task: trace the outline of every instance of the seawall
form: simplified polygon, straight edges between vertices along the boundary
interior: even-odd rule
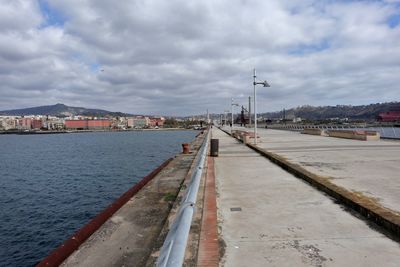
[[[191,154],[178,154],[147,176],[140,182],[128,191],[95,218],[77,232],[41,262],[37,266],[94,266],[141,266],[146,263],[165,223],[180,189],[192,166],[193,161],[204,138],[205,134],[199,134],[191,144]]]

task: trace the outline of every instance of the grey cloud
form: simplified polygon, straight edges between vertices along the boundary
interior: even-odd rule
[[[390,0],[385,2],[365,1],[238,1],[137,1],[49,0],[49,5],[67,18],[63,26],[44,26],[45,18],[34,1],[15,1],[0,8],[0,30],[0,109],[47,104],[62,102],[67,104],[138,113],[177,115],[204,113],[207,108],[212,112],[221,112],[229,108],[230,98],[235,96],[241,104],[247,105],[247,96],[252,94],[252,68],[257,67],[260,79],[267,79],[273,87],[258,90],[260,111],[269,111],[305,104],[359,104],[389,100],[400,100],[398,85],[400,81],[398,63],[400,59],[400,27],[391,28],[386,25],[387,18],[400,11]]]

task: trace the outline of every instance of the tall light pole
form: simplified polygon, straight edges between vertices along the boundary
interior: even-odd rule
[[[263,85],[263,87],[270,87],[266,80],[262,82],[257,82],[256,79],[256,69],[254,69],[253,79],[254,93],[254,97],[253,95],[254,101],[254,144],[257,144],[257,117],[256,92],[256,85],[259,84]]]
[[[233,116],[234,118],[233,113],[233,106],[239,106],[239,104],[237,103],[233,103],[233,98],[231,98],[231,132],[234,124]]]
[[[224,125],[228,124],[227,123],[227,113],[229,113],[229,110],[224,110]]]
[[[249,123],[249,127],[251,127],[251,98],[249,95],[248,100],[249,101],[248,108],[248,113]]]

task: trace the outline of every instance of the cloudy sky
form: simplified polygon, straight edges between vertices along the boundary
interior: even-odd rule
[[[258,111],[272,111],[302,105],[364,104],[400,100],[400,0],[373,1],[327,0],[219,0],[190,1],[186,0],[129,0],[124,1],[94,0],[0,0],[0,110],[60,103],[70,105],[146,114],[183,115],[205,113],[206,109],[219,114],[230,107],[230,98],[234,97],[236,102],[247,105],[247,97],[252,94],[252,68],[256,68],[260,80],[269,80],[270,88],[257,87]]]

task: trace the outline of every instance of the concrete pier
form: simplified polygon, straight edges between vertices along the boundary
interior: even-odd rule
[[[259,129],[258,133],[262,141],[257,146],[287,159],[290,162],[298,165],[313,173],[325,177],[335,184],[342,187],[369,198],[379,204],[400,214],[400,141],[390,140],[366,141],[351,140],[328,137],[304,135],[294,132],[277,130]]]
[[[145,266],[148,261],[152,259],[151,254],[154,248],[158,246],[159,238],[161,232],[171,211],[173,205],[180,191],[182,184],[187,177],[189,172],[193,166],[193,161],[204,138],[204,135],[200,135],[191,144],[191,152],[188,154],[179,154],[158,174],[112,216],[95,232],[73,253],[60,265],[63,266]],[[58,266],[50,264],[48,266]]]
[[[185,266],[399,266],[400,258],[399,230],[400,220],[400,141],[362,141],[301,134],[296,132],[262,129],[258,130],[258,145],[251,145],[255,138],[248,133],[247,138],[241,141],[214,127],[211,132],[212,138],[219,139],[219,156],[208,158],[198,195],[195,216],[192,223],[184,262]],[[189,182],[190,174],[197,151],[203,139],[201,135],[191,145],[193,153],[179,155],[121,208],[64,262],[62,266],[155,266],[160,248],[178,210],[180,201]],[[235,128],[241,131],[252,131],[244,128]],[[348,204],[355,202],[359,209]]]
[[[398,266],[400,259],[400,244],[381,233],[380,228],[354,213],[330,197],[289,173],[240,142],[217,129],[213,129],[213,138],[218,138],[220,143],[219,157],[215,158],[215,175],[217,187],[217,196],[218,224],[220,244],[225,246],[225,252],[220,261],[220,266]],[[321,162],[316,166],[308,166],[325,174],[329,171],[341,171],[343,177],[346,172],[348,177],[356,177],[359,172],[347,162],[359,164],[369,158],[364,152],[369,149],[378,151],[377,156],[364,163],[374,169],[374,162],[388,166],[390,162],[396,161],[396,150],[400,147],[395,143],[368,143],[371,147],[364,147],[365,142],[352,140],[332,139],[325,137],[300,135],[296,133],[264,130],[259,130],[260,139],[258,146],[270,149],[305,166],[311,165],[310,162]],[[395,189],[386,188],[386,182],[398,189],[398,182],[394,173],[370,170],[384,179],[385,183],[372,181],[373,174],[366,181],[373,183],[364,187],[375,196],[379,193],[392,209],[398,209],[397,197],[394,193]],[[349,179],[343,186],[360,190],[363,176]],[[339,168],[340,162],[352,170]],[[357,148],[355,154],[347,154],[353,148]],[[393,152],[386,156],[385,149]],[[358,170],[364,174],[369,172],[365,170]],[[313,155],[315,150],[322,154]],[[344,178],[336,180],[343,182]],[[397,170],[392,166],[390,170]],[[328,165],[334,163],[339,165]]]

